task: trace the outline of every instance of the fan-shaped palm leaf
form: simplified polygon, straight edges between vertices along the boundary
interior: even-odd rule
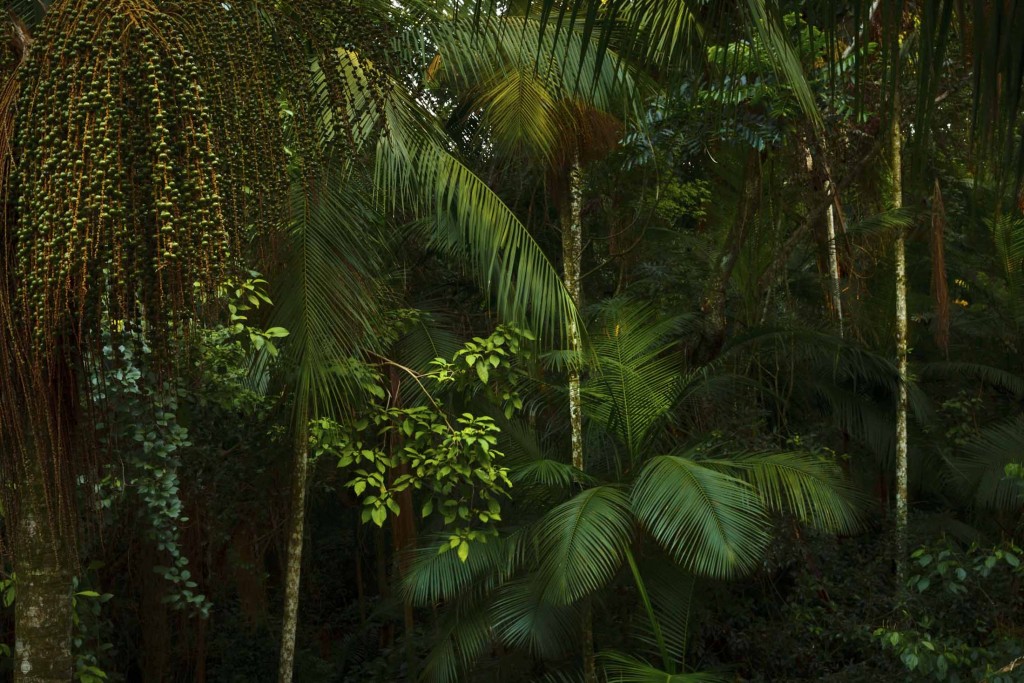
[[[673,674],[663,671],[629,655],[613,651],[600,652],[600,659],[608,678],[609,683],[725,683],[733,679],[728,675],[706,672],[700,672],[677,674]]]
[[[729,578],[753,569],[761,557],[768,540],[766,515],[758,494],[747,482],[685,457],[666,455],[653,458],[640,471],[632,491],[632,506],[637,518],[654,539],[680,564],[698,575],[713,578]]]
[[[622,565],[625,551],[631,541],[633,522],[626,493],[617,487],[599,486],[584,491],[549,511],[538,524],[533,535],[539,544],[541,563],[538,573],[538,589],[545,600],[561,604],[575,601],[605,586],[615,575]]]
[[[756,491],[768,510],[793,514],[801,521],[828,532],[849,534],[860,527],[860,513],[858,507],[858,494],[847,482],[835,463],[813,454],[804,452],[776,452],[743,454],[721,459],[711,459],[700,461],[707,466],[716,466],[749,482]]]
[[[1019,510],[1023,492],[1020,480],[1008,478],[1005,472],[1006,465],[1024,463],[1024,418],[1019,418],[984,428],[976,438],[964,446],[966,457],[959,465],[957,479],[962,482],[965,478],[974,495],[974,505],[981,510]]]
[[[534,576],[504,585],[495,600],[492,611],[495,631],[507,646],[527,649],[543,657],[558,658],[575,649],[578,637],[579,604],[554,603],[545,599],[543,590],[539,590]]]

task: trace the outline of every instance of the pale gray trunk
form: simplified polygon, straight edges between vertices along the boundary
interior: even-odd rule
[[[72,610],[68,547],[59,536],[59,525],[51,523],[56,513],[48,508],[41,464],[29,458],[25,466],[25,481],[18,491],[20,505],[14,558],[16,578],[14,670],[14,683],[66,683],[71,680],[73,665],[71,649]]]
[[[826,160],[821,165],[825,168],[821,169],[825,176],[824,187],[825,196],[829,203],[825,213],[829,274],[829,291],[833,310],[836,316],[840,337],[845,337],[841,287],[839,276],[838,254],[835,228],[837,205],[835,189],[830,180],[831,174]],[[809,144],[805,142],[803,146],[807,171],[812,174],[815,169],[814,158]]]
[[[582,172],[578,160],[573,162],[569,174],[569,202],[567,214],[563,216],[562,225],[563,259],[563,282],[579,312],[582,308],[581,266],[582,240]],[[582,347],[582,337],[575,318],[570,318],[567,327],[569,347],[574,356],[573,362],[569,364],[569,374],[568,378],[571,438],[572,465],[580,470],[584,469],[580,383],[580,358]]]
[[[285,576],[285,592],[280,653],[279,683],[291,683],[293,674],[299,601],[305,514],[305,503],[309,448],[308,418],[304,409],[300,409],[297,421],[291,491],[291,513]]]
[[[563,266],[563,281],[578,312],[583,307],[581,277],[583,176],[579,162],[576,158],[569,169],[569,200],[567,210],[562,218]],[[582,409],[580,385],[580,365],[582,361],[582,335],[575,318],[570,318],[567,327],[569,345],[574,357],[569,365],[568,378],[572,466],[582,471],[585,469],[582,428]],[[593,637],[591,600],[584,598],[581,637],[584,668],[584,680],[588,683],[597,683]]]
[[[907,552],[908,497],[908,333],[905,230],[902,225],[897,230],[895,246],[896,310],[896,347],[899,381],[896,411],[896,528],[897,576],[901,586],[904,578]],[[901,141],[899,103],[898,93],[893,106],[890,134],[890,157],[889,200],[891,209],[902,208]]]
[[[835,218],[834,206],[829,206],[826,215],[826,224],[828,243],[830,286],[833,308],[837,317],[838,329],[840,337],[845,337],[841,287],[839,276],[838,254],[836,241]],[[831,192],[831,186],[826,182],[826,192]]]

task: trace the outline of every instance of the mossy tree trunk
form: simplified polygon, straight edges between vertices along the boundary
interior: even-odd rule
[[[899,380],[896,408],[896,529],[897,579],[901,588],[904,579],[907,553],[908,498],[908,329],[905,227],[901,225],[897,228],[894,251],[895,269],[895,333],[897,364]],[[889,168],[887,208],[893,210],[902,208],[902,178],[900,102],[897,89],[892,113],[889,134]]]
[[[300,583],[305,520],[306,495],[309,454],[309,437],[307,411],[300,407],[296,421],[296,432],[294,445],[290,509],[290,521],[285,576],[285,590],[279,668],[279,683],[291,683],[293,675],[300,590]]]
[[[578,158],[571,163],[568,175],[568,200],[561,219],[563,256],[563,282],[572,299],[577,311],[581,311],[583,306],[581,274],[582,244],[583,173]],[[585,471],[582,426],[582,404],[580,387],[582,355],[582,334],[575,319],[570,319],[567,327],[569,347],[574,357],[568,368],[568,384],[571,439],[571,459],[573,467]],[[593,637],[591,599],[584,598],[581,636],[584,670],[584,680],[588,683],[597,683]]]
[[[71,680],[73,664],[71,649],[72,615],[70,557],[68,546],[60,536],[60,525],[54,524],[52,512],[48,506],[41,463],[36,458],[27,458],[24,467],[24,480],[18,489],[19,515],[16,531],[14,561],[16,577],[14,673],[14,683],[66,683]]]

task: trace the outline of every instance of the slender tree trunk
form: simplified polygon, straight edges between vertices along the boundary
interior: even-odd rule
[[[835,218],[834,206],[829,206],[826,213],[826,224],[828,244],[829,269],[830,279],[830,290],[832,299],[833,309],[837,317],[838,329],[840,337],[845,337],[841,287],[839,276],[838,254],[836,241]],[[826,193],[832,190],[826,182]]]
[[[896,411],[896,528],[897,578],[901,587],[904,579],[907,553],[908,499],[908,437],[907,433],[908,407],[908,333],[905,231],[902,225],[897,230],[895,245],[896,309],[896,347],[899,381]],[[900,104],[897,90],[890,127],[889,190],[889,208],[898,209],[902,207],[901,136],[900,117]]]
[[[582,249],[582,172],[578,159],[573,161],[569,174],[569,200],[567,210],[562,217],[563,281],[578,311],[582,309],[581,267]],[[569,367],[568,383],[571,432],[571,442],[572,464],[576,469],[584,470],[582,431],[582,413],[581,406],[579,357],[582,349],[582,336],[575,319],[570,319],[568,326],[568,335],[569,347],[576,357]]]
[[[14,683],[67,683],[72,677],[71,633],[72,621],[71,588],[68,549],[59,536],[59,525],[51,524],[51,512],[48,508],[41,464],[28,457],[25,464],[25,480],[19,489],[20,517],[16,528],[15,564],[16,581],[14,672]]]
[[[583,306],[581,276],[582,244],[582,213],[583,177],[578,158],[575,158],[569,170],[569,199],[567,209],[562,215],[563,280],[577,310],[581,311]],[[575,357],[569,366],[568,379],[571,438],[572,465],[581,471],[585,471],[582,428],[582,406],[580,386],[580,369],[582,349],[582,336],[575,319],[570,319],[568,326],[569,346]],[[594,649],[591,601],[585,597],[583,607],[582,630],[582,652],[584,664],[584,680],[588,683],[596,683],[597,679]]]
[[[291,489],[291,513],[285,581],[285,594],[280,654],[279,683],[291,683],[293,674],[300,591],[300,582],[305,516],[305,503],[309,449],[308,417],[304,408],[300,408],[296,425],[296,434],[294,448],[293,478]]]
[[[823,176],[825,181],[821,184],[826,199],[829,203],[825,211],[825,221],[829,274],[829,293],[833,311],[836,315],[840,337],[845,337],[841,290],[841,284],[839,278],[839,267],[835,225],[836,221],[836,203],[829,165],[826,159],[827,153],[822,142],[821,160],[818,165],[821,169],[816,169],[815,159],[809,142],[803,141],[803,147],[806,169],[811,174],[816,187],[818,177]]]

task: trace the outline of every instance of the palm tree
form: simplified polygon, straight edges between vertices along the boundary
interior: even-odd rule
[[[353,388],[351,378],[338,371],[338,361],[380,350],[374,338],[390,299],[382,281],[390,269],[382,231],[385,215],[402,207],[430,223],[432,238],[468,268],[493,299],[501,316],[551,335],[559,335],[564,321],[574,319],[573,306],[547,259],[514,214],[449,150],[443,133],[432,118],[394,78],[362,61],[355,52],[342,50],[338,67],[346,101],[358,103],[350,142],[356,150],[375,149],[374,173],[368,175],[357,159],[345,160],[311,196],[301,185],[297,189],[286,259],[282,267],[274,324],[293,332],[284,359],[292,374],[289,384],[295,396],[295,451],[280,681],[290,680],[297,618],[310,419],[328,416],[340,419],[349,411]],[[338,144],[328,129],[323,134],[328,143]],[[387,198],[375,201],[373,193]]]
[[[679,586],[705,578],[725,579],[750,572],[758,565],[770,538],[773,513],[785,512],[822,529],[848,532],[859,524],[855,496],[834,464],[804,452],[735,452],[709,447],[701,440],[679,445],[686,414],[707,412],[717,398],[730,397],[743,385],[719,368],[681,368],[674,340],[689,322],[684,318],[653,319],[653,311],[624,299],[606,303],[591,333],[591,378],[583,387],[588,417],[596,429],[591,438],[592,467],[585,474],[547,454],[536,436],[523,429],[509,428],[519,443],[507,449],[519,458],[512,472],[523,518],[533,509],[532,519],[461,565],[435,553],[419,553],[405,585],[409,596],[422,604],[445,603],[448,609],[425,673],[437,680],[454,680],[496,639],[506,647],[527,649],[555,662],[573,647],[573,624],[583,602],[608,598],[608,589],[623,578],[633,584],[633,605],[638,605],[645,625],[635,636],[658,657],[665,676],[674,674],[685,662],[686,618],[675,601],[688,599]],[[607,651],[597,657],[619,676],[623,657]]]

